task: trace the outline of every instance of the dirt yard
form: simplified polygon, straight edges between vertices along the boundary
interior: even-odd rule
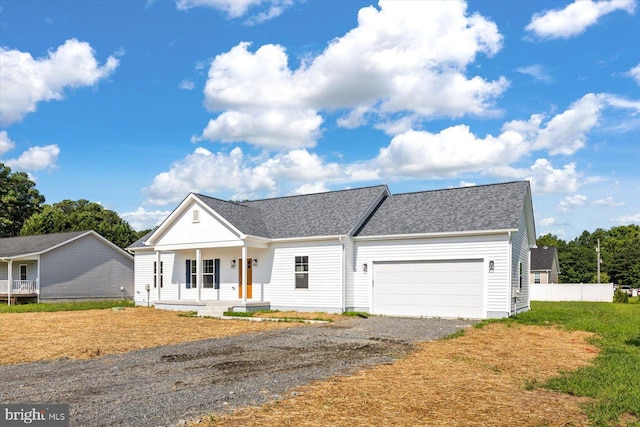
[[[157,310],[153,308],[137,307],[116,311],[110,309],[62,312],[10,313],[0,314],[0,320],[4,326],[4,333],[0,335],[0,365],[61,358],[86,359],[111,354],[118,354],[149,347],[186,342],[210,338],[216,338],[252,332],[293,327],[301,324],[293,322],[258,322],[238,320],[217,320],[179,316],[177,312]],[[329,318],[338,316],[324,315]]]
[[[422,343],[411,348],[410,331],[442,327],[439,320],[377,318],[336,321],[330,325],[293,329],[301,323],[261,322],[180,317],[177,313],[144,308],[128,308],[122,311],[100,310],[74,312],[0,314],[3,324],[12,326],[0,338],[0,364],[9,365],[22,362],[64,358],[94,360],[81,362],[61,361],[48,365],[5,366],[6,383],[0,391],[5,398],[34,401],[57,399],[72,404],[72,417],[81,425],[104,418],[105,411],[120,416],[112,425],[147,420],[152,426],[191,418],[197,414],[212,414],[193,422],[198,425],[225,426],[301,426],[478,425],[575,426],[590,425],[580,406],[586,400],[535,387],[551,377],[589,364],[599,351],[587,342],[589,333],[564,331],[549,327],[490,325],[477,329],[468,329],[463,337]],[[378,356],[397,354],[399,359],[350,374],[352,363],[369,358],[373,361]],[[132,405],[127,411],[110,407],[114,393]],[[232,402],[269,402],[259,407],[242,407],[230,413],[223,408],[239,407]],[[108,354],[119,354],[149,347],[159,348],[115,358],[96,358]],[[218,341],[195,343],[195,339],[226,337]],[[180,343],[180,347],[162,350],[157,346]],[[146,406],[141,406],[140,396],[148,396]],[[263,394],[266,399],[255,398],[255,393]],[[335,367],[329,369],[329,361],[335,361]],[[330,378],[308,384],[316,378]],[[245,334],[264,331],[259,336]],[[202,397],[196,405],[194,396]],[[20,389],[18,396],[10,391]],[[112,375],[117,365],[119,374]],[[283,313],[290,318],[297,314]]]
[[[497,323],[478,329],[468,330],[464,336],[456,339],[423,343],[418,351],[393,364],[374,367],[346,377],[338,377],[297,389],[289,398],[258,407],[241,409],[229,415],[213,415],[198,420],[192,425],[221,426],[316,426],[320,424],[336,426],[402,426],[411,425],[448,426],[453,425],[476,426],[587,426],[591,424],[579,406],[589,400],[534,387],[562,371],[570,371],[589,364],[599,351],[585,340],[591,335],[584,332],[567,332],[552,328],[525,326],[506,327]]]

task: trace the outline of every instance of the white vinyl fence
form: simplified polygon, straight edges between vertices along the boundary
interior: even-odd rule
[[[579,301],[602,302],[612,302],[613,298],[614,288],[612,283],[604,284],[531,284],[530,287],[531,294],[530,299],[536,301]]]

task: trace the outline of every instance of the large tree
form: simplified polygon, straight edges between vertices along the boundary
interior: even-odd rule
[[[61,232],[93,230],[120,247],[125,248],[138,239],[137,234],[127,222],[120,218],[116,212],[106,209],[100,204],[81,199],[76,201],[66,200],[50,205],[44,205],[42,212],[33,215],[24,225],[21,231],[20,235],[34,235]]]
[[[46,200],[35,187],[35,183],[31,180],[27,174],[23,172],[11,172],[11,168],[0,162],[0,237],[9,237],[18,236],[22,227],[29,217],[41,210],[41,205]]]

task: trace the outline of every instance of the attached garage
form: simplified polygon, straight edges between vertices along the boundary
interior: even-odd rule
[[[483,303],[483,260],[410,261],[373,262],[372,294],[374,314],[409,316],[480,318],[485,317]]]

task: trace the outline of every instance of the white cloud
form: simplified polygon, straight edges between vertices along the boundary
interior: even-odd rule
[[[9,138],[7,131],[0,131],[0,156],[1,156],[5,153],[11,150],[15,147],[15,143]]]
[[[316,183],[304,184],[296,189],[295,189],[293,193],[298,195],[303,194],[309,194],[320,193],[330,191],[325,185],[325,183],[321,182],[314,182]]]
[[[550,83],[554,80],[552,78],[541,64],[533,64],[535,65],[526,66],[517,68],[516,71],[523,74],[528,75],[532,77],[536,80],[541,81],[545,83]]]
[[[640,84],[640,64],[639,64],[629,70],[625,75],[634,79],[639,86]]]
[[[172,211],[163,211],[159,210],[151,211],[146,211],[143,207],[139,207],[134,211],[130,212],[120,213],[119,216],[129,223],[135,230],[140,231],[158,226]]]
[[[61,149],[56,145],[49,145],[45,146],[35,146],[22,153],[17,159],[11,159],[4,162],[12,169],[27,171],[36,171],[46,169],[50,169],[56,167],[56,162]]]
[[[264,10],[250,17],[246,23],[251,25],[264,22],[280,15],[289,7],[294,4],[294,0],[176,0],[176,7],[180,10],[187,10],[197,7],[206,7],[219,10],[225,13],[229,19],[236,19],[244,16],[252,9],[260,6],[264,6]]]
[[[580,194],[576,194],[572,196],[567,196],[558,204],[558,209],[564,212],[567,212],[577,207],[584,205],[588,197]]]
[[[581,34],[590,26],[594,25],[603,16],[618,10],[623,10],[631,14],[634,14],[635,4],[635,0],[603,0],[599,1],[585,0],[576,0],[563,9],[557,9],[535,14],[532,18],[531,22],[526,26],[527,30],[544,39],[569,38]]]
[[[593,204],[595,205],[602,206],[615,207],[622,206],[626,203],[616,201],[612,196],[607,196],[607,197],[600,199],[594,201]]]
[[[103,66],[98,65],[93,49],[88,43],[79,41],[75,39],[69,39],[54,51],[50,50],[46,58],[33,58],[30,53],[0,47],[0,94],[0,123],[6,125],[19,121],[28,113],[36,111],[37,104],[42,101],[59,100],[63,98],[65,89],[92,85],[112,74],[120,62],[114,56],[110,56]]]
[[[524,140],[520,134],[510,131],[505,132],[496,138],[490,135],[482,139],[472,134],[467,125],[458,125],[446,129],[436,134],[423,131],[408,131],[393,138],[389,146],[382,148],[374,163],[378,167],[384,171],[386,175],[413,177],[421,177],[454,176],[458,173],[466,171],[476,171],[508,163],[517,159],[527,151]]]
[[[552,226],[556,224],[557,220],[555,217],[549,217],[547,218],[543,218],[543,219],[539,221],[540,225],[544,227],[548,227]]]
[[[173,164],[169,171],[157,175],[151,185],[143,190],[147,198],[146,203],[160,205],[181,201],[189,192],[201,192],[213,194],[234,192],[229,198],[236,200],[254,198],[259,195],[289,192],[296,193],[314,191],[324,191],[319,183],[346,182],[371,177],[364,173],[359,173],[358,167],[352,168],[334,163],[326,162],[320,157],[303,149],[289,151],[270,158],[253,158],[245,156],[238,146],[229,153],[213,153],[206,149],[199,147],[191,154]],[[299,185],[296,189],[287,190],[291,184]]]
[[[210,112],[223,112],[214,122],[227,114],[267,117],[274,111],[287,121],[296,122],[301,117],[315,117],[308,123],[302,138],[320,136],[321,111],[346,110],[338,124],[350,128],[362,125],[368,120],[396,115],[395,121],[406,115],[422,118],[446,116],[460,117],[466,114],[481,115],[495,114],[493,103],[509,86],[504,76],[490,82],[478,76],[466,77],[466,69],[479,54],[492,56],[502,48],[502,37],[494,23],[477,14],[469,15],[463,1],[433,2],[398,2],[380,1],[379,8],[371,7],[362,8],[358,15],[358,26],[341,37],[334,39],[320,55],[307,59],[295,70],[290,68],[285,48],[278,45],[263,45],[253,52],[249,51],[250,44],[245,42],[218,56],[212,61],[205,89],[205,105]],[[313,146],[308,139],[294,145],[289,139],[281,144],[284,148]],[[201,137],[213,139],[221,137],[216,131],[208,135],[206,129]],[[262,135],[276,143],[280,135],[268,136],[268,127]],[[253,130],[235,129],[238,135],[252,134]],[[248,121],[241,121],[239,127],[252,126]]]
[[[181,81],[179,85],[179,88],[185,90],[193,90],[195,87],[195,83],[192,81],[187,79],[182,81]]]
[[[615,222],[621,225],[640,224],[640,212],[639,212],[635,214],[624,215],[613,219]]]
[[[280,110],[272,109],[258,111],[253,114],[247,112],[227,111],[221,114],[215,119],[211,119],[201,136],[192,138],[193,142],[207,139],[212,141],[229,142],[236,142],[245,141],[255,145],[267,148],[288,148],[313,147],[323,119],[312,110]]]

